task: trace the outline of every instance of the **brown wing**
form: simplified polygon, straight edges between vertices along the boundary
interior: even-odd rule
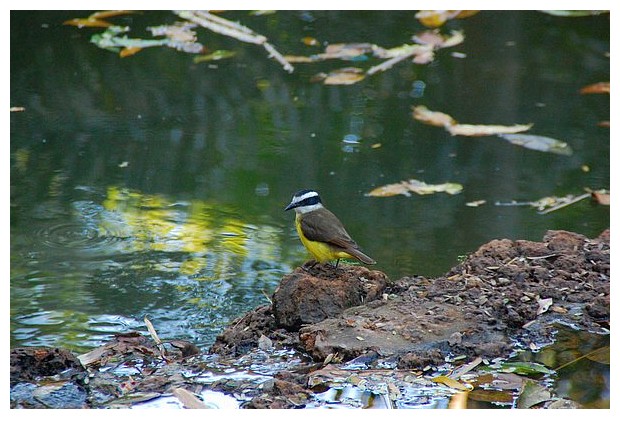
[[[376,264],[374,260],[362,252],[357,244],[349,235],[342,224],[335,215],[326,209],[322,209],[311,212],[305,214],[301,221],[301,227],[306,237],[310,240],[324,242],[342,250],[366,264]]]
[[[326,209],[322,209],[306,213],[303,217],[301,221],[302,230],[307,238],[313,241],[326,242],[345,249],[358,247],[354,240],[349,235],[340,221],[333,213]]]

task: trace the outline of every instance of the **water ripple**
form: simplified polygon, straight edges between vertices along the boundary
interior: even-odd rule
[[[116,236],[113,232],[99,226],[84,225],[83,223],[73,222],[67,222],[44,227],[37,231],[37,234],[40,239],[40,243],[48,247],[55,248],[86,249],[86,250],[104,247],[122,240],[122,237]]]

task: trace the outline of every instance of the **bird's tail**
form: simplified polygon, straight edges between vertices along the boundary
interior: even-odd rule
[[[349,254],[357,259],[364,264],[373,265],[377,262],[362,252],[358,249],[352,248],[346,250]]]

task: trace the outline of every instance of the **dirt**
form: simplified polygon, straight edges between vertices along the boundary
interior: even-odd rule
[[[552,342],[557,323],[592,332],[608,333],[610,316],[610,239],[607,230],[594,240],[568,231],[548,231],[541,242],[518,240],[494,240],[484,245],[444,275],[437,278],[405,277],[393,282],[382,272],[355,265],[306,265],[283,277],[272,298],[272,304],[256,308],[233,321],[218,337],[208,353],[202,353],[187,341],[179,340],[167,341],[168,351],[137,333],[127,333],[86,354],[76,357],[66,350],[51,348],[20,348],[11,350],[11,408],[103,408],[127,406],[159,396],[180,387],[196,394],[205,388],[246,399],[243,408],[303,408],[313,395],[308,379],[341,362],[369,367],[378,362],[392,374],[404,374],[406,379],[411,373],[458,359],[505,358],[517,348],[538,349]],[[232,377],[208,378],[218,368],[253,368],[262,364],[266,368],[286,367],[261,383]],[[119,376],[101,367],[120,364],[141,367],[139,375]],[[40,383],[43,377],[53,377],[53,384]],[[294,350],[295,355],[279,354],[277,350]]]

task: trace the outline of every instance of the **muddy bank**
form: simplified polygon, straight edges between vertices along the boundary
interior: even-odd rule
[[[276,345],[297,347],[317,361],[334,358],[343,362],[366,354],[397,361],[399,368],[420,368],[445,362],[446,358],[458,356],[494,358],[508,356],[517,342],[534,350],[550,342],[554,322],[590,330],[603,330],[609,328],[610,246],[608,229],[595,239],[565,231],[549,231],[540,242],[521,240],[494,240],[484,245],[443,276],[437,278],[407,277],[392,282],[383,273],[358,266],[299,268],[283,279],[274,294],[272,305],[260,307],[236,320],[218,337],[210,352],[222,354],[241,354],[258,345],[259,339],[266,337]]]

